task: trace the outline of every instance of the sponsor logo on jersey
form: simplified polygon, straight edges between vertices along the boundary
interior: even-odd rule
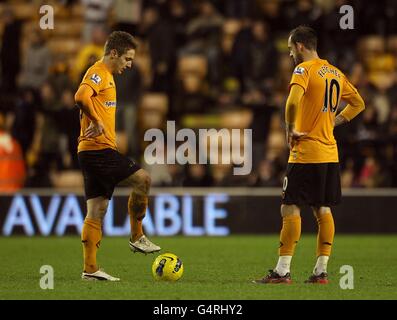
[[[105,103],[104,103],[106,107],[116,107],[116,101],[105,101]]]

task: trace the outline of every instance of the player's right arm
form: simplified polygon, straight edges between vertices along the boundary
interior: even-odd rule
[[[365,104],[362,98],[355,87],[345,78],[345,83],[341,98],[349,104],[345,108],[335,119],[335,126],[337,126],[347,122],[349,122],[365,109]]]
[[[95,92],[90,86],[83,83],[79,88],[75,95],[75,99],[76,105],[91,121],[90,126],[85,130],[84,135],[87,137],[92,138],[101,135],[104,131],[104,127],[99,117],[95,111],[92,100],[92,96],[94,96]]]
[[[296,119],[297,109],[303,96],[305,92],[303,86],[296,84],[292,84],[290,88],[290,92],[286,104],[285,114],[286,132],[286,137],[288,146],[292,150],[297,140],[302,137],[306,135],[306,133],[302,133],[295,130],[295,123]]]

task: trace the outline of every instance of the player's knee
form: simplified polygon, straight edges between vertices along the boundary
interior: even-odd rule
[[[97,198],[95,199],[91,199],[87,201],[87,217],[90,218],[98,220],[102,220],[104,217],[107,211],[109,200],[104,198]]]
[[[300,215],[300,208],[298,206],[294,205],[287,205],[283,204],[282,206],[281,204],[281,216],[284,217],[292,215]]]
[[[316,218],[317,218],[321,217],[319,216],[323,214],[331,213],[331,208],[326,206],[321,206],[319,207],[312,207],[313,213]]]
[[[99,206],[99,212],[103,217],[106,213],[108,208],[108,200],[106,200],[102,202]]]
[[[146,171],[142,171],[138,177],[136,185],[134,187],[140,192],[148,195],[151,184],[151,179],[149,175]]]
[[[144,184],[146,189],[149,190],[151,185],[151,179],[149,175],[149,174],[146,173],[146,174],[143,179],[143,184]]]

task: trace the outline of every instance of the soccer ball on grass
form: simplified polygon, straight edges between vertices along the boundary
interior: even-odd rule
[[[182,262],[175,254],[169,253],[165,253],[158,256],[155,260],[152,265],[152,272],[153,276],[156,280],[175,281],[179,280],[183,276],[184,267]]]

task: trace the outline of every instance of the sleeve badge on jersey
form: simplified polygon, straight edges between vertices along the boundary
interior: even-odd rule
[[[94,82],[94,83],[98,85],[101,81],[102,80],[99,75],[95,74],[93,74],[90,78],[90,80]]]
[[[303,67],[296,67],[293,73],[296,74],[303,75],[305,70]]]

